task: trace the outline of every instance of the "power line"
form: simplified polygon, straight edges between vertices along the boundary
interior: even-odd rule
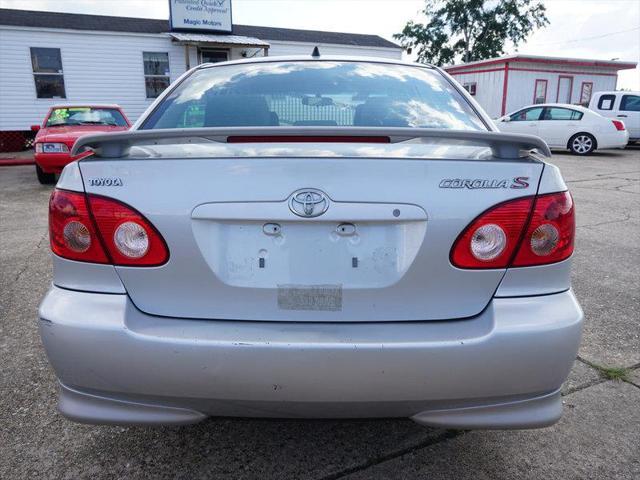
[[[595,36],[579,38],[561,42],[553,42],[538,44],[527,44],[527,46],[540,46],[561,45],[571,43],[581,42],[581,41],[597,39],[604,38],[615,35],[619,34],[632,32],[640,29],[640,27],[636,27],[627,30],[617,31]]]

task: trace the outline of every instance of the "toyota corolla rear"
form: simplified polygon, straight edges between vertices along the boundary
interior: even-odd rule
[[[60,411],[73,420],[92,423],[159,424],[193,423],[209,416],[296,417],[313,418],[410,417],[422,424],[458,428],[529,428],[553,424],[561,415],[560,387],[568,375],[580,342],[582,314],[569,285],[575,226],[573,201],[556,167],[543,162],[549,148],[537,137],[498,133],[486,115],[449,77],[435,68],[371,60],[269,59],[194,68],[166,92],[129,132],[81,138],[73,153],[89,149],[93,154],[66,168],[50,200],[50,233],[55,279],[40,308],[41,336],[60,383]]]

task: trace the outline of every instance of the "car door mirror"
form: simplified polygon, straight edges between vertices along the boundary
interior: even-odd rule
[[[40,129],[41,128],[40,125],[32,125],[30,128],[32,132],[37,133]]]
[[[511,121],[511,117],[507,115],[507,116],[502,117],[500,120],[501,122],[505,122],[506,123]]]

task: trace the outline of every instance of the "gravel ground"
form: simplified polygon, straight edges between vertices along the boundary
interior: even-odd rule
[[[431,478],[529,479],[640,478],[640,325],[640,149],[598,153],[585,159],[557,153],[553,160],[563,171],[577,204],[578,226],[573,285],[586,314],[584,338],[575,367],[564,388],[565,415],[557,425],[543,430],[504,432],[465,432],[423,428],[407,420],[331,421],[212,419],[194,426],[176,428],[102,427],[79,425],[67,421],[56,412],[56,383],[37,334],[36,308],[51,280],[47,233],[47,200],[51,189],[37,184],[32,166],[0,167],[0,478],[240,478],[244,479]],[[628,367],[627,380],[608,380],[606,367]]]

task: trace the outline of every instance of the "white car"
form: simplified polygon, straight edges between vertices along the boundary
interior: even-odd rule
[[[640,141],[640,91],[633,92],[629,91],[606,91],[606,92],[595,92],[589,104],[589,109],[594,111],[605,117],[616,118],[624,121],[625,125],[629,132],[630,141],[635,142]]]
[[[501,131],[511,133],[524,133],[539,136],[552,148],[568,149],[573,153],[579,155],[587,155],[598,149],[621,148],[625,147],[629,140],[629,134],[623,121],[606,118],[584,107],[566,104],[539,104],[525,107],[515,112],[497,119],[496,124]]]

